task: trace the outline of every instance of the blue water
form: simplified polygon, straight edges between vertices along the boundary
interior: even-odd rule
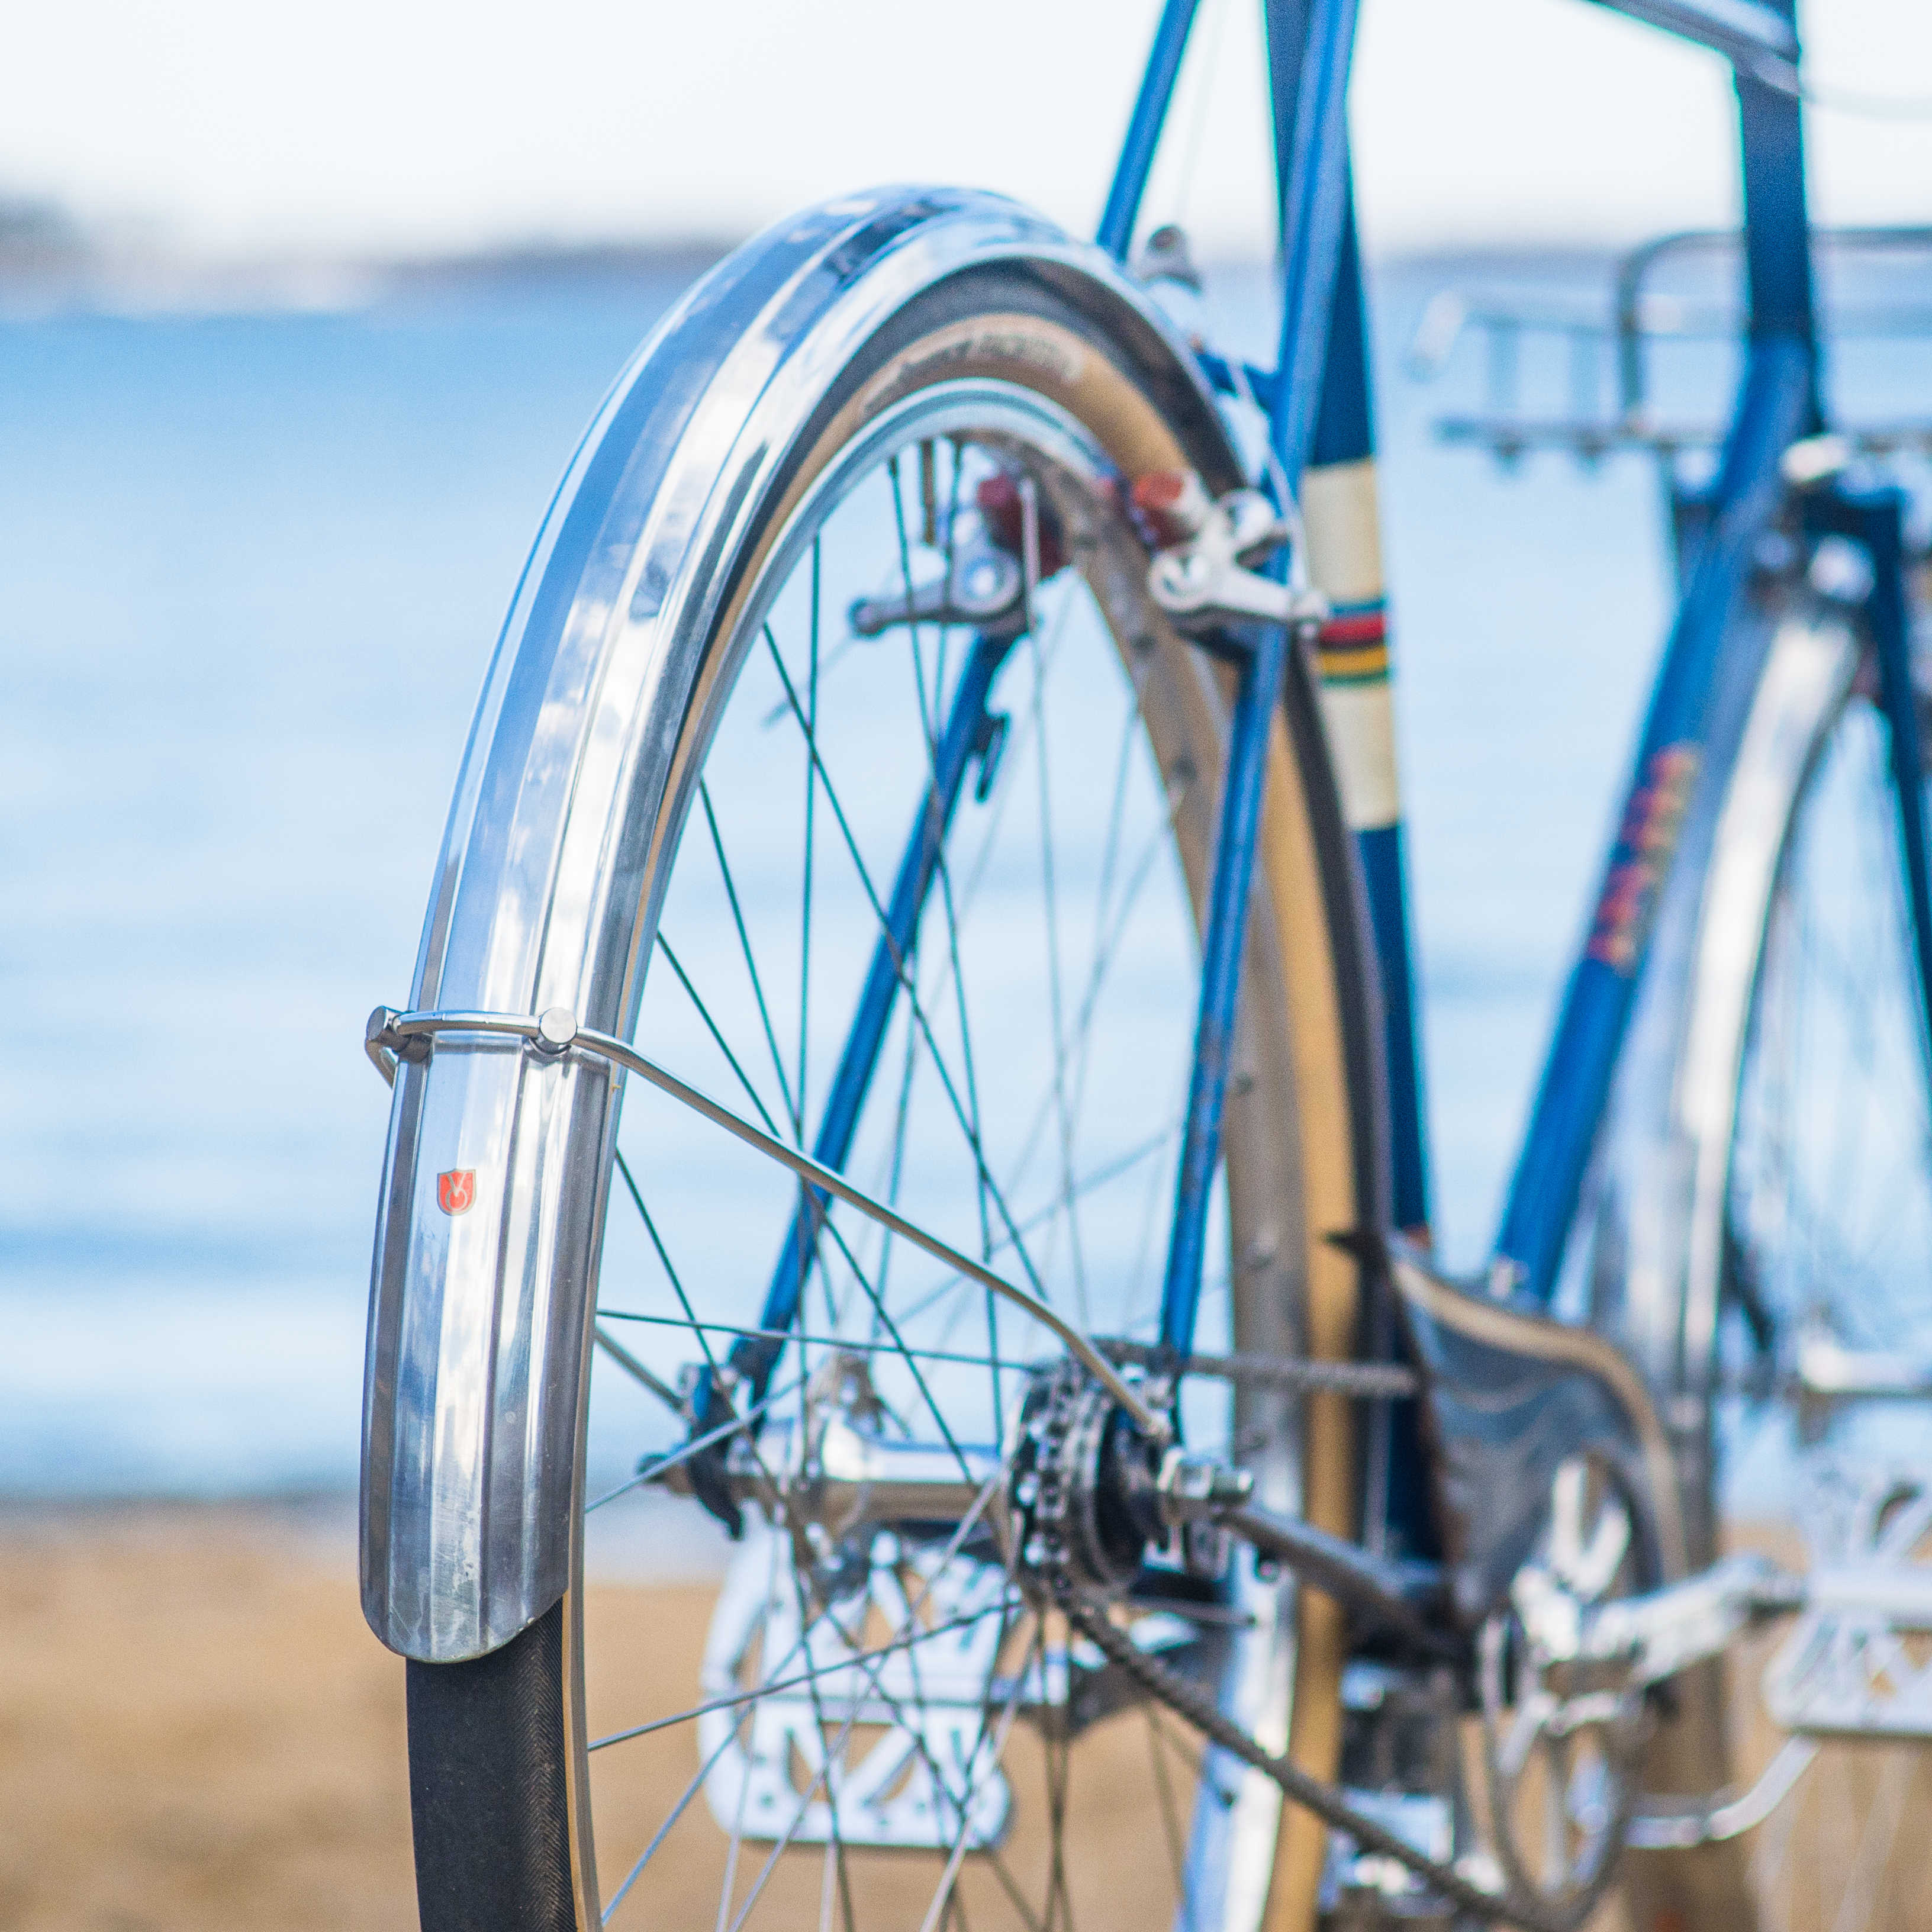
[[[0,1492],[251,1491],[339,1485],[352,1480],[368,1244],[388,1098],[359,1048],[367,1010],[406,998],[432,862],[483,664],[548,494],[599,394],[676,286],[644,279],[592,289],[478,294],[340,314],[58,319],[0,323]],[[1421,305],[1444,272],[1390,270],[1378,288],[1390,572],[1397,635],[1440,1227],[1451,1262],[1473,1262],[1484,1243],[1666,610],[1654,478],[1631,460],[1583,475],[1551,457],[1505,478],[1480,456],[1438,447],[1427,425],[1448,394],[1418,388],[1396,366]],[[1248,334],[1266,332],[1256,278],[1232,276],[1226,290]]]

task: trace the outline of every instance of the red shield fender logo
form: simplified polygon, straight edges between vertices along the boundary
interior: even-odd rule
[[[444,1213],[453,1216],[466,1213],[474,1204],[476,1193],[476,1174],[474,1170],[453,1170],[440,1173],[437,1177],[437,1201]]]

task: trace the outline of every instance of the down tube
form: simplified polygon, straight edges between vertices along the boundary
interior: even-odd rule
[[[1718,664],[1756,542],[1779,506],[1779,463],[1785,447],[1804,428],[1812,405],[1813,359],[1807,344],[1787,337],[1754,344],[1714,494],[1717,508],[1675,621],[1644,726],[1616,839],[1605,866],[1583,953],[1569,981],[1496,1246],[1512,1287],[1541,1304],[1550,1300],[1648,946],[1650,926],[1690,793],[1701,770],[1708,704]]]

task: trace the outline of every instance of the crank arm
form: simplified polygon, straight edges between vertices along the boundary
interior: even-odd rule
[[[1708,1570],[1645,1595],[1611,1601],[1581,1611],[1570,1656],[1580,1661],[1631,1660],[1634,1682],[1647,1685],[1661,1682],[1693,1666],[1721,1655],[1743,1630],[1767,1616],[1788,1613],[1802,1606],[1804,1583],[1760,1556],[1742,1553],[1724,1559]],[[1564,1642],[1569,1635],[1538,1612],[1524,1618],[1535,1642],[1546,1644],[1544,1629]],[[1527,1572],[1523,1584],[1540,1573]]]
[[[1722,1654],[1744,1630],[1772,1618],[1810,1613],[1880,1620],[1894,1630],[1932,1631],[1932,1565],[1867,1563],[1822,1566],[1802,1574],[1786,1571],[1762,1556],[1738,1553],[1691,1577],[1644,1595],[1584,1607],[1538,1571],[1528,1571],[1517,1581],[1516,1606],[1532,1640],[1553,1660],[1606,1663],[1628,1660],[1636,1682],[1653,1684]]]

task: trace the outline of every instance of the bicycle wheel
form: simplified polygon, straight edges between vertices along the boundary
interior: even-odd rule
[[[1843,610],[1798,587],[1781,592],[1766,621],[1761,666],[1720,800],[1715,801],[1709,859],[1682,974],[1667,986],[1673,1052],[1663,1130],[1624,1216],[1628,1279],[1637,1284],[1623,1313],[1648,1342],[1653,1372],[1670,1390],[1694,1563],[1736,1546],[1802,1565],[1808,1539],[1814,1553],[1843,1558],[1870,1554],[1888,1512],[1900,1532],[1918,1533],[1898,1514],[1932,1448],[1922,1408],[1833,1400],[1820,1391],[1820,1352],[1892,1366],[1932,1362],[1932,1153],[1920,1005],[1876,665],[1858,627]],[[1927,1849],[1904,1819],[1932,1792],[1922,1754],[1906,1744],[1831,1742],[1752,1838],[1686,1851],[1634,1853],[1626,1891],[1640,1932],[1720,1915],[1721,1923],[1784,1931],[1915,1925],[1922,1920]],[[1789,1633],[1777,1630],[1680,1685],[1653,1751],[1651,1784],[1661,1793],[1749,1787],[1784,1741],[1760,1697],[1760,1677]],[[1847,1534],[1848,1517],[1823,1492],[1868,1484],[1875,1470],[1887,1499],[1868,1514],[1864,1550],[1815,1546]]]
[[[1229,693],[1228,676],[1154,609],[1126,486],[1150,471],[1197,470],[1217,492],[1238,476],[1216,419],[1151,315],[1105,266],[1003,203],[934,194],[836,206],[754,245],[698,294],[609,404],[548,523],[472,743],[414,1004],[533,1012],[549,998],[636,1038],[654,1059],[1100,1335],[1144,1343],[1156,1336]],[[620,1136],[608,1064],[451,1034],[400,1080],[372,1353],[371,1621],[410,1654],[410,1744],[422,1922],[433,1929],[622,1924],[1048,1926],[1091,1922],[1309,1927],[1326,1837],[1258,1777],[1202,1750],[1015,1584],[1019,1558],[987,1515],[1051,1384],[1049,1337],[975,1285],[652,1093],[632,1094]],[[1359,1106],[1369,1016],[1349,934],[1346,845],[1299,668],[1274,742],[1198,1346],[1343,1358],[1355,1346],[1355,1269],[1322,1238],[1358,1221],[1371,1165]],[[449,1610],[404,1549],[403,1492],[454,1425],[410,1410],[409,1336],[448,1359],[450,1274],[475,1202],[486,1218],[497,1436],[569,1445],[566,1499],[502,1558],[482,1546],[448,1568]],[[1330,1775],[1339,1729],[1340,1618],[1240,1558],[1214,1587],[1172,1569],[1122,1576],[1119,1618],[1273,1748]],[[1190,1379],[1181,1400],[1190,1442],[1232,1454],[1270,1499],[1345,1534],[1352,1525],[1352,1421],[1342,1402]],[[748,1524],[720,1586],[650,1581],[667,1538],[693,1535],[692,1486]],[[504,1642],[494,1604],[562,1547],[562,1594]],[[679,1447],[718,1416],[757,1413],[716,1460]],[[534,1244],[549,1258],[535,1290],[501,1287]],[[694,376],[692,329],[731,336]],[[596,638],[572,684],[556,668],[579,638]],[[462,1218],[428,1191],[455,1173]],[[548,840],[518,840],[554,799]]]

